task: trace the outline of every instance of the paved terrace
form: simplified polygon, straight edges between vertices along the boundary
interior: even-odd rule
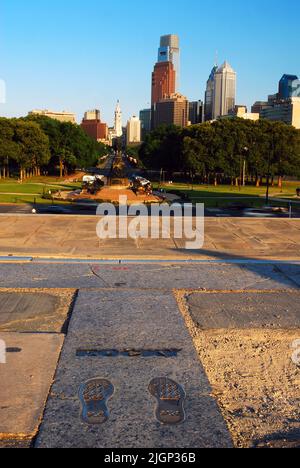
[[[67,447],[154,447],[158,448],[237,447],[300,447],[300,391],[299,368],[292,359],[294,342],[300,338],[300,295],[299,222],[286,220],[206,220],[207,243],[204,250],[191,256],[200,263],[175,262],[188,259],[190,254],[168,241],[153,241],[147,247],[130,241],[100,243],[95,236],[95,218],[29,217],[1,217],[1,251],[3,255],[35,255],[43,257],[17,261],[13,258],[0,264],[0,339],[6,343],[8,363],[0,365],[0,446]],[[184,422],[177,426],[164,426],[156,419],[156,401],[148,390],[150,380],[166,376],[180,384],[186,393]],[[78,392],[80,385],[93,378],[109,379],[115,390],[109,403],[110,417],[104,425],[89,426],[80,418],[81,406]],[[117,258],[106,263],[98,262],[97,258]],[[120,264],[119,259],[133,258],[138,260]],[[81,264],[77,257],[91,258]],[[104,355],[103,350],[115,351]],[[143,355],[144,350],[153,354]]]
[[[99,220],[96,216],[45,216],[23,215],[0,215],[0,256],[15,255],[41,257],[97,259],[157,259],[172,260],[207,259],[241,257],[256,259],[274,259],[293,260],[300,259],[300,220],[292,219],[205,218],[205,241],[203,249],[194,251],[185,251],[185,240],[171,239],[150,240],[152,239],[126,240],[111,239],[101,240],[96,236],[96,227]]]

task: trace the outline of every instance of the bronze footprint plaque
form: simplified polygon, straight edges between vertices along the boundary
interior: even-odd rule
[[[156,418],[161,424],[168,425],[176,425],[184,422],[185,418],[184,401],[185,403],[186,394],[182,386],[178,384],[174,381],[168,378],[157,378],[152,380],[149,386],[149,391],[157,400]]]
[[[94,379],[88,381],[80,386],[79,391],[79,397],[81,402],[82,408],[81,418],[83,422],[92,425],[104,424],[109,418],[110,412],[109,414],[108,402],[114,393],[114,387],[112,383],[107,380],[101,379]]]

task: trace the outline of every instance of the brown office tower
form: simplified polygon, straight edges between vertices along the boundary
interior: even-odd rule
[[[155,64],[154,70],[152,74],[152,106],[153,106],[162,99],[175,93],[176,81],[176,72],[174,66],[171,62],[161,62]]]
[[[174,94],[161,100],[155,104],[154,109],[154,129],[162,125],[176,125],[180,127],[185,127],[188,125],[189,113],[189,104],[188,99],[180,94]]]
[[[106,142],[108,139],[108,128],[107,124],[101,122],[100,117],[100,111],[96,110],[94,111],[90,111],[86,112],[81,125],[82,128],[86,133],[88,135],[95,140],[99,142]]]

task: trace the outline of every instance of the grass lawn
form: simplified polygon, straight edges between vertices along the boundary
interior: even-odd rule
[[[49,203],[49,200],[44,200],[42,197],[43,193],[47,193],[51,190],[53,192],[60,190],[61,191],[72,191],[81,188],[81,183],[66,183],[65,179],[61,179],[53,177],[35,177],[21,183],[14,179],[4,179],[0,180],[0,203],[16,203],[20,204],[25,203],[32,203],[35,199],[37,203]]]
[[[165,185],[163,188],[168,192],[176,191],[184,194],[194,203],[204,203],[208,207],[220,207],[239,202],[252,206],[262,206],[265,204],[266,186],[263,186],[258,188],[254,186],[239,187],[228,185],[220,185],[216,187],[205,185],[196,185],[175,183],[172,185]],[[296,198],[296,189],[300,187],[300,182],[284,182],[282,191],[276,186],[270,188],[270,198],[283,199],[287,201],[287,203],[291,200],[300,202],[300,198]],[[158,184],[154,184],[154,188],[158,188]],[[273,204],[279,204],[274,199]]]
[[[236,202],[240,202],[250,206],[259,207],[265,204],[266,185],[259,188],[253,186],[239,187],[227,185],[212,186],[195,184],[193,187],[189,184],[176,183],[172,185],[165,185],[164,188],[167,192],[179,192],[186,195],[193,203],[205,203],[206,207],[217,207],[222,208]],[[35,202],[49,204],[52,200],[46,200],[42,198],[43,193],[59,191],[72,191],[81,188],[81,183],[66,183],[65,179],[61,179],[54,177],[34,177],[20,184],[16,179],[10,179],[0,180],[0,203],[13,203],[22,204]],[[277,186],[270,187],[270,197],[283,199],[289,202],[289,200],[300,202],[300,198],[296,198],[296,189],[300,187],[300,182],[284,182],[282,193]],[[158,189],[158,184],[154,184],[154,188]],[[273,203],[279,205],[274,199]]]
[[[19,205],[26,204],[35,204],[33,203],[42,204],[46,204],[48,205],[52,203],[51,200],[45,199],[44,199],[39,195],[34,196],[30,195],[10,195],[0,194],[0,204],[15,204]],[[54,203],[56,205],[60,204],[63,205],[69,204],[69,202],[63,201],[59,201],[55,200]]]

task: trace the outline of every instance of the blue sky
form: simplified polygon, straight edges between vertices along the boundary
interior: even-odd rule
[[[0,13],[0,44],[1,64],[0,79],[5,80],[7,87],[7,104],[0,104],[0,115],[9,116],[26,115],[29,110],[36,108],[64,109],[76,112],[78,121],[86,110],[97,107],[101,109],[103,120],[111,124],[116,100],[120,99],[125,119],[147,106],[150,100],[151,71],[156,60],[160,34],[176,33],[181,37],[181,92],[192,100],[203,99],[206,81],[214,62],[217,50],[220,64],[226,59],[238,73],[238,103],[250,105],[256,100],[264,99],[266,95],[276,92],[278,81],[283,73],[300,74],[299,33],[300,0],[279,1],[275,0],[216,0],[212,1],[194,0],[116,0],[112,2],[101,0],[1,0]]]

